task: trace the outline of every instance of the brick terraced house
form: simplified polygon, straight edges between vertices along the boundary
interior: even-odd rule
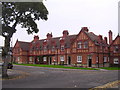
[[[80,32],[76,35],[69,35],[68,29],[63,31],[63,36],[61,37],[57,37],[53,38],[52,33],[48,33],[46,36],[48,37],[45,39],[41,39],[40,41],[38,36],[34,36],[34,40],[30,42],[25,42],[19,41],[17,40],[15,45],[13,49],[13,54],[14,62],[18,63],[22,63],[39,64],[52,64],[59,65],[57,64],[64,65],[75,65],[83,67],[107,67],[109,66],[109,62],[112,64],[117,64],[117,59],[118,60],[118,65],[120,60],[120,55],[119,51],[115,52],[115,54],[113,54],[113,46],[116,46],[120,51],[120,36],[118,35],[115,40],[112,40],[112,33],[110,30],[109,35],[109,41],[111,42],[110,46],[107,42],[107,37],[103,37],[105,38],[103,39],[102,35],[96,35],[92,32],[89,32],[88,28],[87,27],[83,27]],[[113,63],[114,60],[116,63]],[[112,57],[114,58],[111,58]]]

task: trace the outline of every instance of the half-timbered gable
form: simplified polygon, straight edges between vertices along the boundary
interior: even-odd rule
[[[14,62],[23,63],[28,63],[28,55],[29,47],[30,43],[26,42],[18,41],[18,39],[13,49],[13,56]]]
[[[119,35],[115,38],[116,39],[112,41],[110,45],[110,62],[111,66],[120,66],[120,36]]]

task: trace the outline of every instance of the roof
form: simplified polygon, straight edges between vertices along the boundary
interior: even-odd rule
[[[96,44],[94,45],[107,46],[109,45],[103,40],[104,39],[100,40],[98,35],[96,35],[92,32],[88,32],[84,31],[85,34],[86,32],[86,35]]]
[[[115,39],[114,39],[110,45],[111,46],[117,39],[118,37],[119,39],[119,45],[120,43],[120,36],[119,33]]]
[[[61,39],[65,41],[64,42],[65,48],[70,48],[72,42],[76,37],[78,35],[71,35],[67,36],[65,37],[67,38],[58,37],[52,38],[53,39],[49,40],[44,39],[36,41],[37,42],[32,41],[32,46],[34,47],[35,45],[35,48],[38,43],[39,47],[38,49],[39,49],[43,50],[44,46],[43,43],[46,42],[46,45],[47,49],[52,49],[53,43],[55,43],[55,47],[59,49],[60,47],[60,42],[61,38],[63,38]],[[31,49],[32,49],[32,48],[31,47]]]
[[[27,51],[29,50],[30,42],[28,42],[18,41],[19,45],[22,50]]]

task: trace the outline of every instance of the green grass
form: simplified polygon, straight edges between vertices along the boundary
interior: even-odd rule
[[[112,70],[120,70],[120,67],[101,67],[101,69]]]
[[[93,68],[89,68],[77,67],[69,67],[61,65],[47,65],[35,64],[14,64],[17,65],[22,65],[27,66],[31,66],[44,67],[56,68],[60,68],[71,69],[77,69],[90,70],[98,70],[100,69]]]

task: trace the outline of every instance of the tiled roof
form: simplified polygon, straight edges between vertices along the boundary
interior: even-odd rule
[[[28,42],[18,41],[19,44],[21,49],[25,51],[28,51],[29,50],[30,42]]]
[[[44,46],[43,43],[46,42],[46,45],[47,49],[52,49],[53,44],[51,43],[55,42],[55,48],[58,48],[59,50],[60,46],[60,41],[62,37],[55,37],[57,38],[52,38],[52,39],[47,41],[46,39],[39,40],[35,42],[33,40],[32,44],[33,48],[35,45],[35,48],[38,43],[39,47],[38,49],[44,50],[43,49]],[[70,46],[72,42],[76,37],[76,35],[71,35],[67,36],[67,37],[62,40],[64,40],[65,48],[70,48]]]
[[[88,32],[84,31],[89,38],[95,43],[95,45],[108,46],[108,44],[106,44],[104,40],[100,40],[99,38],[100,37],[96,35],[92,32]]]

